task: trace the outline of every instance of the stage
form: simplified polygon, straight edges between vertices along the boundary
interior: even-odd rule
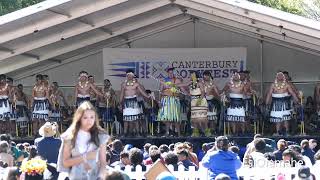
[[[168,145],[172,143],[183,142],[187,141],[192,143],[194,145],[194,149],[201,149],[202,144],[205,143],[210,143],[214,142],[215,137],[119,137],[118,139],[122,141],[124,145],[127,144],[131,144],[136,147],[141,148],[143,148],[144,143],[150,143],[159,146],[162,144],[166,144]],[[275,146],[274,142],[275,143],[280,139],[285,139],[286,141],[295,142],[299,144],[300,144],[301,140],[306,139],[316,139],[319,143],[320,141],[320,136],[290,136],[286,137],[282,136],[267,136],[263,138],[269,138],[273,140],[272,145]],[[253,136],[241,136],[243,137],[235,136],[228,136],[229,139],[231,143],[240,147],[240,148],[244,148],[249,143],[253,140]],[[13,141],[17,143],[21,143],[26,142],[33,144],[34,140],[34,138],[24,137],[22,138],[14,138]],[[266,142],[270,144],[271,141]],[[118,137],[114,137],[112,138],[116,138]]]

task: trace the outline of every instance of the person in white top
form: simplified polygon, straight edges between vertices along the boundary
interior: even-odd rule
[[[106,165],[106,144],[109,138],[109,137],[103,129],[99,124],[98,116],[93,105],[89,101],[85,101],[79,106],[74,115],[73,122],[66,132],[61,136],[63,141],[60,150],[58,160],[58,172],[65,172],[69,173],[69,179],[86,180],[95,180],[103,175]]]

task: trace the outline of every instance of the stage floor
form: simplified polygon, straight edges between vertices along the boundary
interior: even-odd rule
[[[143,148],[144,143],[150,143],[159,146],[162,144],[166,144],[168,145],[172,143],[183,142],[188,141],[194,144],[195,149],[201,148],[202,144],[205,143],[210,143],[214,142],[215,137],[122,137],[116,138],[118,137],[112,137],[115,138],[119,139],[123,142],[124,146],[126,144],[131,144],[136,147],[141,148]],[[273,140],[275,140],[275,142],[280,139],[284,139],[288,141],[296,142],[296,143],[300,144],[301,140],[306,139],[316,139],[319,143],[320,141],[320,136],[286,136],[288,137],[280,136],[264,136],[264,138],[269,138]],[[253,140],[253,136],[228,136],[230,141],[234,144],[239,146],[240,147],[244,147]],[[24,137],[20,138],[14,138],[13,141],[17,143],[21,143],[26,142],[33,144],[34,140],[34,138],[30,137]]]

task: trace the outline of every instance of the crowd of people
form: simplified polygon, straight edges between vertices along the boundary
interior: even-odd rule
[[[266,95],[258,95],[250,81],[250,71],[235,72],[222,90],[218,88],[209,71],[205,71],[201,74],[196,71],[191,71],[190,79],[184,79],[175,76],[175,68],[167,68],[168,77],[161,79],[156,79],[159,83],[159,97],[155,98],[155,93],[145,89],[136,77],[133,70],[129,69],[126,74],[126,78],[121,86],[121,90],[116,93],[108,79],[104,80],[103,88],[95,84],[94,77],[82,70],[79,74],[79,79],[75,86],[74,102],[68,102],[56,82],[49,83],[49,76],[37,74],[35,84],[33,88],[31,98],[24,93],[22,84],[15,86],[12,78],[0,74],[0,133],[10,133],[14,136],[36,136],[39,128],[47,121],[56,122],[65,130],[71,123],[72,117],[77,107],[84,101],[90,101],[97,110],[102,127],[110,134],[128,137],[164,135],[169,136],[189,136],[196,137],[203,136],[208,137],[221,134],[240,135],[257,133],[258,131],[275,135],[282,135],[297,134],[297,124],[304,122],[307,133],[319,131],[318,111],[320,92],[320,86],[316,86],[314,98],[308,97],[304,104],[303,93],[294,86],[288,73],[284,71],[278,72],[275,79]]]

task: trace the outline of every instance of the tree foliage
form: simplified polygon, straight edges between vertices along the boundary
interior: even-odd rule
[[[45,0],[0,0],[0,16],[17,10],[33,5],[43,1]]]
[[[287,12],[294,14],[301,15],[303,15],[303,7],[302,9],[303,0],[248,0],[252,2],[253,2],[266,6],[270,7]]]
[[[308,0],[310,1],[305,1],[303,5],[304,13],[303,13],[306,17],[317,20],[318,21],[320,21],[320,0]]]

